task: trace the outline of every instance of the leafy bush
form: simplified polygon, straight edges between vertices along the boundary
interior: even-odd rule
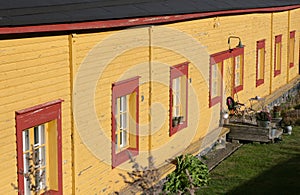
[[[193,191],[194,193],[195,189],[197,189],[202,186],[207,185],[209,178],[209,174],[207,166],[196,157],[192,155],[188,154],[189,155],[180,156],[176,158],[177,162],[177,166],[174,172],[170,173],[167,177],[167,181],[164,185],[164,191],[172,193],[177,192],[189,192]]]

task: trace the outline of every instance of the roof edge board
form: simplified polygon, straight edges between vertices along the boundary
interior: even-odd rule
[[[29,33],[50,32],[65,31],[80,30],[103,29],[118,27],[127,27],[141,25],[157,24],[162,23],[181,21],[185,20],[222,15],[244,14],[251,13],[274,12],[285,11],[300,8],[300,4],[298,5],[284,6],[280,7],[262,8],[257,8],[238,10],[230,10],[210,12],[196,13],[162,16],[156,16],[136,18],[122,19],[95,21],[84,22],[59,24],[49,24],[30,26],[5,27],[0,27],[0,34],[16,34]]]

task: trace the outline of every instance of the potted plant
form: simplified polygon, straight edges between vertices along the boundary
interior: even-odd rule
[[[178,124],[183,124],[183,121],[184,117],[182,116],[178,116]]]
[[[178,117],[173,117],[172,120],[172,126],[174,127],[178,125]]]
[[[180,124],[183,124],[184,120],[184,116],[175,116],[177,117],[173,117],[172,120],[172,126],[174,127]]]
[[[291,117],[287,116],[283,118],[282,123],[283,124],[285,128],[284,127],[286,134],[287,132],[290,136],[292,132],[292,125],[296,124],[295,123],[295,120]]]
[[[256,113],[256,117],[257,125],[261,127],[268,127],[270,123],[271,119],[271,116],[269,112],[267,111],[263,111],[265,110],[261,111],[260,111]]]
[[[273,118],[279,118],[280,117],[281,107],[280,105],[275,105],[273,108]]]

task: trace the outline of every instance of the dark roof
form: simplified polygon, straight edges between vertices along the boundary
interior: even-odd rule
[[[300,0],[12,0],[1,0],[0,5],[0,27],[26,26],[35,25],[71,23],[93,21],[129,18],[172,15],[197,13],[223,11],[226,10],[241,10],[259,8],[281,7],[295,5],[300,5]]]

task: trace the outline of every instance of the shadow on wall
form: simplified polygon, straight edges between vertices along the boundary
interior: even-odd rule
[[[284,194],[295,195],[300,193],[300,149],[297,149],[292,152],[299,154],[293,158],[287,160],[273,167],[267,171],[263,173],[257,177],[230,191],[226,194],[234,195],[249,194],[257,195],[264,194]]]

